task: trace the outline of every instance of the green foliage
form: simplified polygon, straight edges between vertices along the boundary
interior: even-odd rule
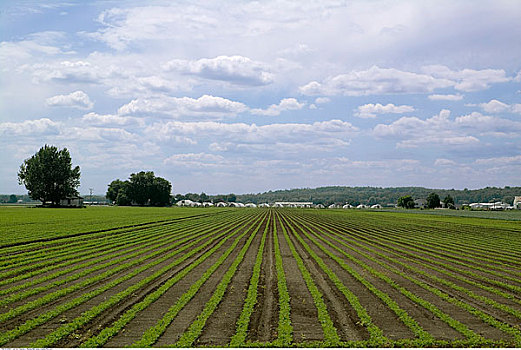
[[[443,201],[444,204],[446,208],[453,209],[455,209],[455,205],[453,197],[449,194],[447,194]]]
[[[415,207],[415,203],[413,198],[409,195],[405,195],[407,196],[403,196],[398,199],[397,204],[400,207],[407,209],[412,209]]]
[[[427,196],[427,208],[432,209],[441,207],[441,204],[439,195],[433,192]]]
[[[152,171],[146,172],[142,171],[135,174],[131,174],[129,180],[123,181],[116,179],[109,184],[106,196],[108,199],[120,206],[127,206],[134,203],[141,206],[145,205],[156,206],[167,206],[171,204],[171,194],[172,186],[170,182],[163,178],[155,176]]]
[[[34,155],[23,162],[18,173],[19,184],[24,185],[27,189],[31,198],[40,200],[45,206],[46,202],[51,202],[55,206],[59,204],[60,200],[72,196],[79,195],[76,189],[80,183],[80,166],[72,167],[72,161],[68,150],[65,148],[61,150],[54,146],[45,145]]]

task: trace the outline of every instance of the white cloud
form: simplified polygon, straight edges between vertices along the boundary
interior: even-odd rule
[[[379,138],[387,138],[397,140],[397,147],[402,148],[414,148],[422,146],[426,146],[433,147],[446,145],[461,146],[471,146],[480,143],[478,136],[509,137],[517,137],[521,131],[521,122],[517,122],[496,117],[486,116],[476,112],[466,115],[457,117],[453,120],[450,119],[450,111],[446,110],[442,110],[439,114],[425,120],[415,117],[403,117],[396,121],[390,124],[378,124],[373,130],[373,135]]]
[[[355,116],[362,118],[375,118],[377,114],[399,114],[411,112],[415,111],[414,107],[406,105],[395,106],[394,104],[390,104],[384,105],[379,103],[375,104],[366,104],[358,107],[355,111],[356,111]]]
[[[486,158],[480,158],[475,160],[476,165],[477,164],[484,165],[493,165],[497,166],[506,165],[521,165],[521,155],[517,155],[519,156],[504,157]]]
[[[119,126],[127,125],[136,124],[140,126],[144,126],[145,124],[143,119],[132,117],[116,115],[102,115],[92,112],[87,114],[82,117],[81,121],[88,124],[101,126],[106,125],[121,125]]]
[[[204,153],[195,153],[175,154],[163,160],[163,164],[176,166],[177,167],[199,168],[220,167],[228,166],[228,162],[226,162],[224,157],[219,155]]]
[[[317,104],[325,104],[331,102],[331,99],[327,97],[318,97],[316,98],[314,103]]]
[[[89,109],[93,108],[94,104],[86,93],[80,90],[79,90],[66,95],[58,95],[51,97],[46,100],[46,105],[53,107],[69,107],[83,109]]]
[[[21,136],[44,135],[54,135],[60,133],[60,123],[51,120],[47,118],[43,118],[35,120],[26,120],[22,122],[16,123],[12,122],[8,122],[0,123],[0,134],[7,136]]]
[[[458,71],[454,71],[443,65],[432,65],[423,67],[422,70],[426,73],[436,78],[453,80],[455,83],[454,88],[461,91],[469,92],[485,90],[489,88],[491,84],[508,82],[512,79],[508,77],[503,69],[486,69],[482,70],[466,69]]]
[[[456,166],[457,164],[455,161],[448,159],[443,158],[439,158],[435,160],[434,165],[437,166]]]
[[[133,100],[129,103],[124,105],[118,109],[118,114],[122,115],[135,114],[153,114],[157,113],[169,115],[174,117],[189,116],[196,116],[208,119],[220,119],[228,117],[234,117],[238,114],[247,110],[247,107],[242,103],[229,100],[221,97],[217,97],[209,95],[204,95],[196,99],[188,97],[184,97],[180,98],[164,96],[153,98],[140,98]]]
[[[435,78],[429,75],[413,73],[391,68],[381,68],[374,66],[364,71],[353,71],[349,73],[335,76],[327,79],[322,83],[315,81],[309,83],[299,88],[300,92],[306,95],[342,95],[353,96],[397,94],[428,93],[441,88],[446,88],[455,84],[451,81],[443,78]]]
[[[481,103],[477,105],[486,112],[489,113],[496,114],[506,112],[517,113],[521,114],[521,104],[513,104],[511,105],[507,104],[495,99],[493,99],[486,103]],[[469,105],[472,106],[474,105]]]
[[[463,96],[459,94],[434,94],[428,96],[429,99],[435,101],[459,101],[463,99]]]
[[[280,115],[282,112],[290,110],[300,110],[305,106],[305,102],[300,102],[294,98],[287,98],[281,100],[279,104],[274,104],[270,106],[266,109],[251,109],[250,112],[255,115],[276,116]]]
[[[177,71],[186,74],[194,75],[206,79],[224,81],[232,84],[256,86],[272,84],[274,75],[268,71],[264,64],[254,61],[247,57],[239,56],[219,56],[211,59],[205,58],[192,61],[175,59],[168,62],[164,65],[164,69],[171,71]]]

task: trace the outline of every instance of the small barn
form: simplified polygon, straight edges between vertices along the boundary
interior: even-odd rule
[[[60,201],[59,205],[63,207],[83,207],[84,203],[83,202],[84,198],[80,196],[72,196],[65,198],[60,200]]]

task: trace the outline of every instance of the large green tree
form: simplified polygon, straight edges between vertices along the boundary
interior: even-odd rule
[[[432,209],[436,208],[441,207],[441,203],[439,195],[437,193],[431,192],[427,197],[427,208]]]
[[[76,189],[80,183],[80,170],[79,165],[73,168],[71,157],[69,151],[65,148],[61,150],[54,146],[45,145],[34,155],[23,162],[18,173],[18,178],[19,184],[23,184],[27,188],[29,196],[33,199],[41,201],[44,205],[48,202],[55,206],[59,204],[60,200],[72,196],[79,195]]]
[[[406,209],[413,209],[415,205],[414,199],[409,195],[405,195],[407,196],[403,196],[398,199],[397,205]]]
[[[118,179],[113,181],[109,184],[106,196],[110,200],[119,205],[128,205],[135,204],[137,205],[166,206],[171,204],[171,194],[172,186],[170,182],[163,178],[155,176],[153,172],[149,171],[147,172],[141,171],[141,172],[131,174],[128,181],[122,181]]]

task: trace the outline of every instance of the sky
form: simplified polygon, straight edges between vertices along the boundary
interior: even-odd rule
[[[455,189],[521,185],[521,3],[517,1],[411,1],[276,1],[25,1],[3,0],[0,5],[0,193],[26,194],[25,188],[18,184],[17,173],[21,164],[46,144],[69,149],[74,164],[81,167],[80,193],[104,194],[110,181],[144,170],[173,182],[173,193],[252,193],[280,189],[327,186],[418,186]]]

